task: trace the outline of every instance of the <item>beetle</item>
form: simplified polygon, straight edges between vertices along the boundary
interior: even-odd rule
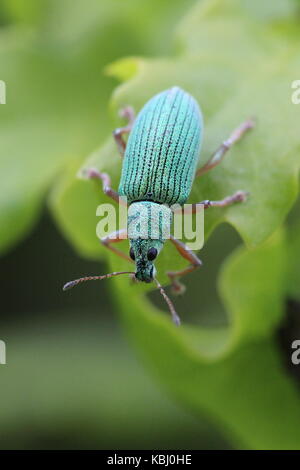
[[[103,279],[121,274],[131,274],[139,281],[148,283],[154,280],[168,305],[174,322],[178,325],[180,321],[173,304],[157,279],[154,263],[166,240],[163,234],[165,229],[169,229],[172,222],[172,207],[176,204],[181,207],[188,199],[194,179],[202,175],[220,163],[226,153],[254,124],[253,119],[248,119],[235,129],[228,138],[217,149],[203,166],[197,169],[203,131],[203,122],[201,110],[196,100],[188,93],[179,87],[175,86],[152,97],[143,107],[136,118],[131,107],[121,109],[120,116],[127,119],[127,125],[116,129],[113,134],[123,160],[122,171],[118,192],[112,189],[109,175],[92,168],[85,171],[85,177],[100,180],[105,194],[119,203],[121,197],[126,197],[128,204],[128,223],[127,230],[119,230],[102,239],[102,244],[123,258],[135,263],[135,272],[130,271],[109,273],[103,276],[94,276],[84,277],[67,283],[63,288],[66,290],[88,280]],[[178,271],[168,271],[168,275],[175,293],[183,292],[183,286],[178,279],[193,271],[202,264],[199,258],[181,241],[170,235],[169,239],[174,244],[180,255],[190,263],[186,268]],[[140,213],[146,214],[146,223],[150,226],[154,223],[160,227],[160,235],[156,238],[141,236],[129,237],[129,223]],[[206,209],[213,207],[225,207],[233,203],[245,201],[247,195],[246,191],[237,191],[232,195],[218,201],[207,200],[192,204],[192,211],[196,212],[200,204]],[[130,244],[129,256],[116,248],[115,244],[128,237]],[[159,219],[151,214],[159,206],[163,216]],[[127,143],[123,137],[129,133]]]

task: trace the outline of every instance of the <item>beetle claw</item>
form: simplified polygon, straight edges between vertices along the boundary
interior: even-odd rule
[[[245,202],[248,198],[250,194],[249,192],[240,190],[235,193],[235,197],[237,202]]]
[[[179,281],[177,280],[173,280],[171,290],[174,295],[182,295],[184,294],[186,290],[186,286]]]

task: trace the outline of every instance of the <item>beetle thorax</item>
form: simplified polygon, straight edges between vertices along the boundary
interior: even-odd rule
[[[147,201],[139,201],[131,204],[128,209],[128,225],[127,227],[129,239],[147,239],[163,241],[170,238],[170,233],[173,213],[171,209],[165,205]]]

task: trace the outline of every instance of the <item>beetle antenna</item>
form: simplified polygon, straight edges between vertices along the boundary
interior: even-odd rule
[[[72,288],[76,286],[81,283],[92,280],[101,280],[115,276],[123,274],[134,274],[134,272],[129,272],[123,271],[125,272],[115,272],[109,273],[105,275],[99,276],[90,276],[84,277],[71,281],[67,282],[63,287],[63,289],[64,291]]]
[[[173,322],[178,326],[181,324],[180,319],[171,300],[166,293],[164,289],[156,278],[154,278],[155,283],[156,281],[157,286],[160,291],[161,294],[165,300],[169,308],[170,312],[171,313]]]

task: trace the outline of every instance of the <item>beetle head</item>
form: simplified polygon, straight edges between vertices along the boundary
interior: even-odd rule
[[[154,262],[156,259],[163,246],[163,241],[159,240],[143,239],[130,239],[130,249],[129,253],[131,258],[135,261],[136,267],[136,271],[135,276],[137,280],[148,283],[153,281],[156,273]]]

